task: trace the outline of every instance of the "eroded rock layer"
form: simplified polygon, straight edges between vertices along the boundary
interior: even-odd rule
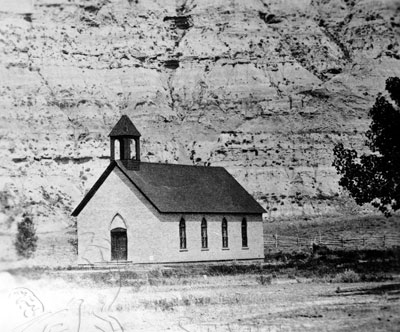
[[[225,166],[268,211],[267,218],[343,214],[351,211],[337,184],[338,177],[331,165],[333,144],[340,141],[351,147],[363,149],[364,133],[369,124],[368,112],[388,76],[400,76],[399,32],[400,28],[400,0],[248,0],[244,1],[190,0],[185,1],[151,0],[56,0],[20,1],[2,0],[0,19],[0,131],[1,137],[0,182],[1,218],[2,229],[11,229],[23,211],[31,210],[40,227],[49,232],[52,224],[70,224],[69,214],[109,162],[109,144],[107,135],[122,114],[128,114],[142,134],[142,161]]]

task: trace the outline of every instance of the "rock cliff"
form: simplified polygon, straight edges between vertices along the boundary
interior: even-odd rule
[[[25,1],[0,0],[0,8],[0,146],[0,224],[5,235],[25,209],[33,212],[39,231],[47,232],[70,223],[70,213],[109,162],[109,143],[107,135],[122,114],[128,114],[142,134],[142,159],[148,161],[223,166],[268,210],[267,218],[288,218],[351,213],[353,209],[338,188],[336,173],[331,166],[333,145],[340,141],[351,147],[363,149],[364,133],[369,124],[368,111],[388,76],[400,76],[400,0],[175,0],[49,0]]]

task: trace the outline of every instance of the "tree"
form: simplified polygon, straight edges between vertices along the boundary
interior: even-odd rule
[[[36,235],[36,231],[33,223],[32,218],[29,214],[25,213],[24,212],[22,221],[18,223],[17,228],[17,232],[15,244],[16,249],[19,256],[26,258],[30,258],[36,250],[38,237]]]
[[[367,139],[366,144],[371,150],[371,154],[364,154],[358,157],[357,151],[345,148],[341,142],[334,147],[334,158],[333,165],[341,176],[339,185],[347,189],[358,205],[362,205],[366,203],[370,203],[381,211],[387,217],[400,208],[400,78],[396,77],[391,77],[386,80],[386,88],[393,103],[389,101],[379,93],[374,105],[369,112],[372,121],[366,135]]]

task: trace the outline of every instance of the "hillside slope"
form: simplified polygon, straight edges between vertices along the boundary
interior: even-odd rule
[[[363,148],[364,134],[369,125],[368,112],[388,76],[400,76],[400,0],[248,0],[244,1],[200,0],[55,0],[21,1],[1,0],[0,25],[0,154],[0,231],[7,235],[15,229],[15,221],[25,209],[33,212],[40,231],[50,232],[70,224],[70,212],[108,164],[109,150],[108,133],[122,114],[128,114],[142,134],[143,160],[148,161],[223,166],[269,211],[267,218],[344,214],[353,209],[339,190],[336,173],[331,166],[333,145],[340,140],[350,147]]]

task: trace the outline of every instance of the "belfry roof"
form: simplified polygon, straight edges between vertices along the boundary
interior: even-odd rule
[[[109,137],[140,137],[141,135],[140,133],[134,125],[127,115],[122,115],[120,119],[109,134]]]

